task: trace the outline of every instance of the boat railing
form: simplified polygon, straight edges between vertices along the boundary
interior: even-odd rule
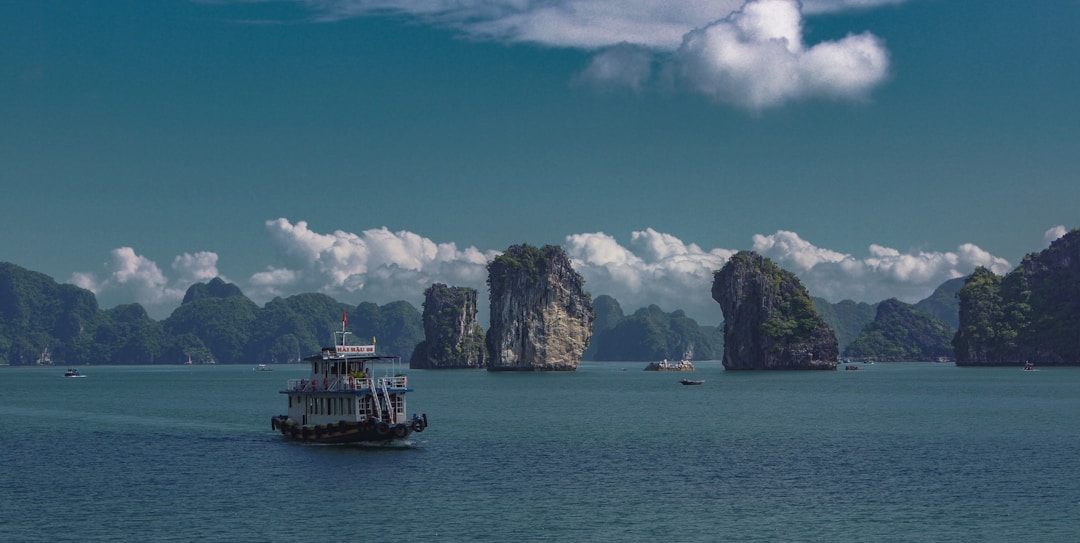
[[[379,379],[379,383],[380,389],[385,382],[385,385],[390,388],[407,388],[407,378],[404,374],[391,377],[383,377]]]
[[[365,390],[399,389],[407,388],[407,378],[404,374],[398,376],[373,378],[367,377],[356,378],[352,377],[337,377],[333,379],[325,378],[321,380],[315,379],[288,379],[286,387],[289,391],[314,391]]]

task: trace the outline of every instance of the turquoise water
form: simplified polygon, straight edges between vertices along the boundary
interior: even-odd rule
[[[1016,368],[959,368],[943,364],[876,364],[859,371],[766,373],[724,372],[719,362],[703,362],[693,375],[706,383],[692,388],[677,384],[682,374],[643,372],[644,363],[584,363],[576,373],[520,374],[473,371],[410,371],[409,412],[426,412],[432,425],[407,447],[387,448],[301,445],[284,441],[270,429],[269,416],[285,412],[285,398],[277,393],[287,379],[305,376],[307,366],[274,366],[274,372],[252,372],[250,367],[200,366],[84,367],[85,379],[64,379],[63,368],[0,368],[0,540],[5,541],[596,541],[964,541],[1078,541],[1080,530],[1080,368],[1049,368],[1025,373]]]

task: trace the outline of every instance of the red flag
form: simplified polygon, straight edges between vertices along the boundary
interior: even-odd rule
[[[343,309],[343,315],[342,320],[343,324],[342,325],[343,331],[345,331],[347,322],[346,315],[346,313]]]

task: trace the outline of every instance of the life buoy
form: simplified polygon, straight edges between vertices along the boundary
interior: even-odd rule
[[[349,388],[351,389],[355,389],[355,381],[353,376],[351,374],[349,377]]]
[[[421,419],[415,419],[412,423],[412,428],[414,432],[422,432],[424,429],[424,425]]]
[[[323,389],[327,391],[328,387],[329,382],[327,378],[324,378],[323,383]]]

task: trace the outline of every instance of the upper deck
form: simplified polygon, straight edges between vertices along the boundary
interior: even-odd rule
[[[399,393],[411,391],[407,386],[407,376],[401,375],[374,378],[369,376],[356,377],[352,375],[338,376],[332,377],[324,377],[320,379],[288,379],[286,389],[280,393],[303,392],[346,393],[359,394],[371,394],[380,392],[385,389],[389,393]]]

